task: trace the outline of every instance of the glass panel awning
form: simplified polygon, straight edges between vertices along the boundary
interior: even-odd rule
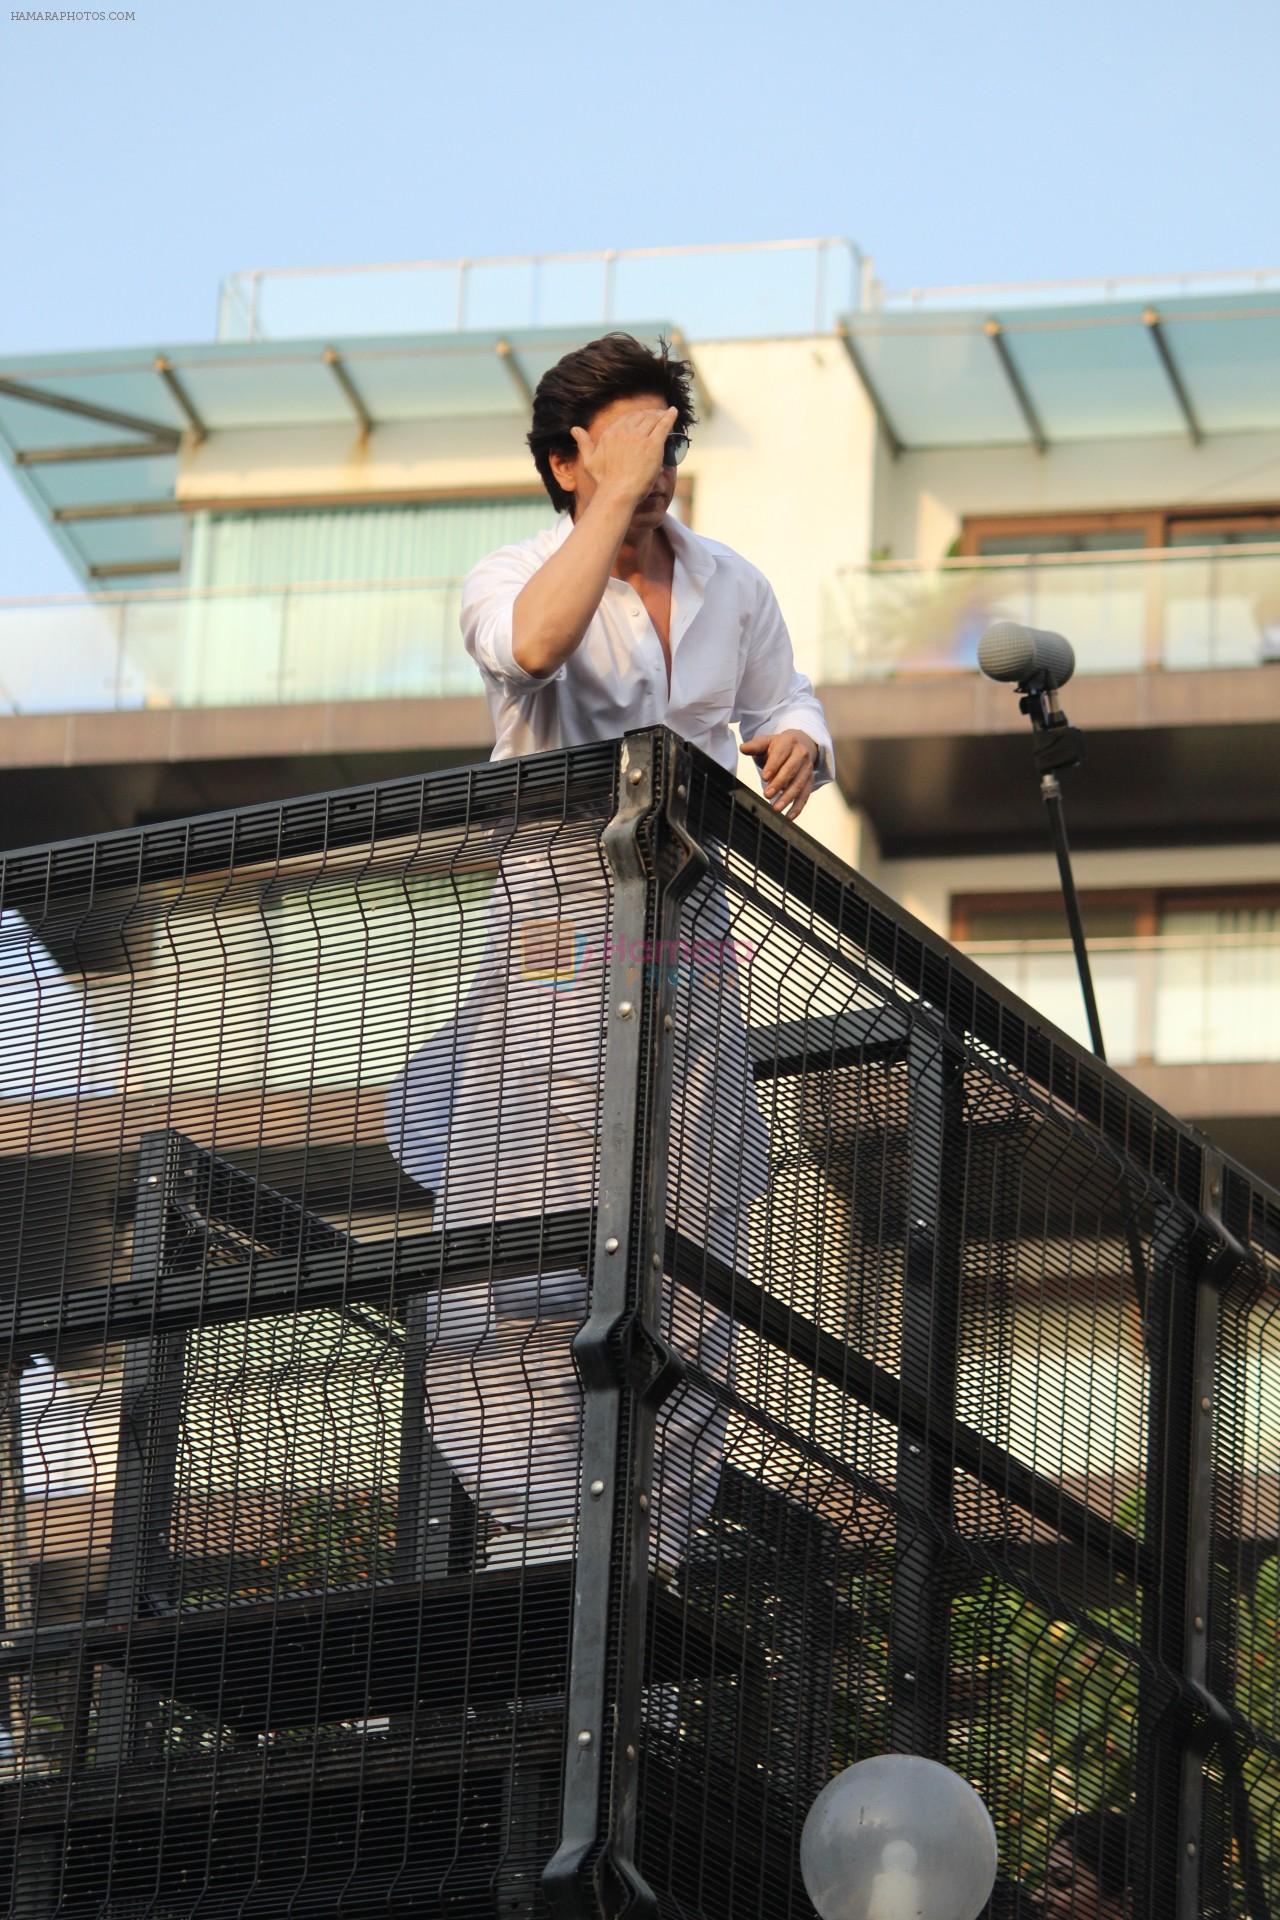
[[[1056,443],[1181,434],[1198,441],[1222,433],[1280,428],[1280,295],[1264,291],[1216,296],[1189,294],[1153,300],[1116,299],[1087,303],[916,311],[888,308],[848,314],[839,325],[891,441],[906,450],[1017,443],[1049,447]]]
[[[581,327],[395,336],[380,335],[303,340],[226,341],[165,348],[133,348],[0,358],[0,449],[33,506],[73,565],[91,584],[173,575],[182,565],[184,514],[176,492],[179,448],[228,430],[333,426],[364,436],[392,422],[506,415],[524,422],[537,381],[561,356],[597,336],[599,327]],[[652,321],[627,323],[624,329],[649,342],[664,336],[689,351],[677,326]]]

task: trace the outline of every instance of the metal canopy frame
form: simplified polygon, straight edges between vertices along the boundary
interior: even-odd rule
[[[839,337],[856,374],[862,385],[892,457],[896,461],[904,450],[903,445],[883,400],[867,369],[866,365],[855,344],[847,323],[842,322],[839,328]]]
[[[146,578],[156,575],[175,575],[181,571],[181,560],[173,557],[148,560],[131,560],[96,563],[88,567],[88,575],[93,582],[102,583],[118,580]]]
[[[516,351],[509,341],[504,337],[496,343],[495,351],[507,370],[517,391],[526,405],[533,406],[534,390],[524,370]]]
[[[355,382],[339,351],[334,346],[325,347],[322,357],[351,407],[358,421],[361,441],[367,440],[374,428],[374,422]]]
[[[154,361],[155,369],[160,375],[171,395],[187,420],[198,444],[207,439],[207,430],[193,402],[167,356],[159,354]]]
[[[1158,312],[1155,308],[1149,307],[1144,312],[1142,318],[1185,423],[1193,445],[1198,446],[1204,441],[1204,435]]]
[[[146,435],[150,439],[176,449],[180,441],[180,433],[165,424],[129,413],[96,405],[70,395],[48,391],[0,375],[0,394],[30,404],[68,413],[86,419]]]
[[[996,318],[990,316],[984,324],[984,331],[991,342],[1002,371],[1025,423],[1032,443],[1039,454],[1046,454],[1049,444],[1026,384],[1018,368],[1006,339],[1003,326]]]
[[[174,442],[154,439],[131,442],[109,442],[65,445],[19,450],[14,455],[15,467],[28,467],[102,461],[125,458],[153,457],[171,454],[174,450]]]

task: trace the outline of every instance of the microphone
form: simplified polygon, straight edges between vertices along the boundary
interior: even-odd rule
[[[1042,690],[1055,691],[1071,680],[1075,667],[1074,652],[1069,642],[1059,633],[1034,628],[1010,621],[1002,621],[991,626],[983,636],[978,646],[978,663],[984,674],[996,681],[1014,683],[1023,688],[1035,681]]]

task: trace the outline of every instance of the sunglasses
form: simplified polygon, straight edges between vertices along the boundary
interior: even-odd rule
[[[663,466],[678,466],[683,460],[689,449],[690,443],[689,437],[683,433],[673,433],[665,440]]]

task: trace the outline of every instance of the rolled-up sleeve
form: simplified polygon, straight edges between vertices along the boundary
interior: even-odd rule
[[[821,704],[808,677],[796,668],[789,634],[774,592],[765,577],[753,569],[755,598],[751,616],[744,669],[739,680],[734,713],[743,740],[796,728],[814,740],[819,750],[814,773],[815,788],[835,778],[833,743]]]
[[[517,688],[537,687],[565,677],[564,663],[551,674],[537,675],[523,668],[514,658],[512,636],[514,603],[541,561],[524,546],[508,546],[493,553],[477,564],[466,577],[461,591],[460,624],[465,646],[486,679]]]

